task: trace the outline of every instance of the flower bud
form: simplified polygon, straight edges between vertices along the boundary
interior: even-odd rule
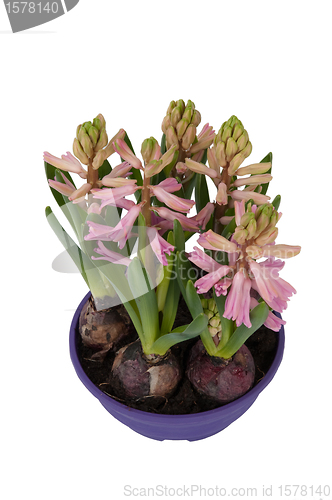
[[[141,151],[142,156],[144,160],[145,164],[147,164],[152,160],[153,160],[154,155],[158,146],[158,142],[157,141],[154,137],[150,137],[150,138],[144,140],[142,144]]]
[[[171,116],[172,115],[168,114],[164,117],[162,124],[162,130],[165,135],[167,130],[171,125]]]
[[[246,228],[250,221],[254,219],[255,219],[255,214],[252,212],[247,212],[241,217],[240,224],[240,225]]]
[[[103,128],[106,128],[106,122],[104,116],[102,114],[98,114],[96,118],[94,120],[94,126],[100,130]],[[99,129],[98,126],[95,124],[95,120],[99,120],[100,124]],[[99,124],[98,121],[96,123]]]
[[[189,121],[183,118],[178,122],[178,123],[176,127],[177,135],[179,140],[181,140],[189,125]]]
[[[249,239],[253,238],[256,232],[257,228],[257,224],[255,218],[253,218],[248,224],[246,228],[248,232],[248,239]]]
[[[187,104],[187,105],[183,114],[183,118],[187,120],[190,124],[193,114],[193,108]]]
[[[74,139],[73,147],[73,151],[75,156],[79,159],[82,164],[87,165],[88,165],[89,161],[89,159],[88,157],[83,150],[77,138]]]
[[[235,141],[237,141],[242,134],[243,134],[244,130],[242,125],[238,123],[239,124],[236,124],[233,130],[233,132],[232,136]]]
[[[191,121],[191,123],[197,127],[201,122],[201,115],[199,111],[198,110],[194,110]]]
[[[93,146],[84,126],[82,126],[79,132],[79,140],[80,144],[84,151],[86,155],[90,158],[93,156]]]
[[[93,147],[95,147],[98,141],[99,137],[99,132],[97,128],[92,125],[91,125],[89,129],[89,130],[88,134],[91,140]]]
[[[237,242],[237,243],[241,245],[244,244],[248,236],[248,232],[247,229],[246,229],[241,226],[237,226],[237,227],[235,230],[233,237]]]
[[[194,141],[196,136],[196,129],[195,125],[191,124],[190,124],[187,129],[182,139],[182,148],[186,150],[188,150],[190,146]]]
[[[94,118],[93,122],[93,126],[96,128],[97,128],[98,131],[100,131],[102,127],[101,124],[101,120],[98,118]]]
[[[88,122],[84,122],[82,126],[85,130],[88,133],[91,126],[92,126],[92,122],[90,121],[86,121]]]
[[[222,142],[225,142],[226,144],[227,139],[231,137],[232,135],[232,129],[229,125],[228,127],[225,127],[222,133],[221,138]]]
[[[175,101],[173,101],[175,100],[171,101],[169,105],[167,110],[167,114],[171,114],[172,111],[176,105]]]
[[[178,145],[178,140],[177,135],[173,127],[171,126],[167,128],[166,135],[166,141],[167,149],[168,149],[174,144]]]
[[[108,136],[104,127],[101,130],[99,139],[94,149],[95,151],[96,152],[97,152],[105,147],[108,143]]]
[[[273,243],[277,237],[278,233],[278,228],[274,227],[269,228],[271,229],[267,229],[260,234],[255,240],[255,244],[262,246]]]
[[[219,142],[215,148],[215,153],[217,160],[219,164],[222,168],[226,166],[227,164],[225,148],[225,143],[223,142]]]
[[[208,299],[208,309],[214,312],[217,312],[217,306],[215,301],[212,297],[211,299]]]
[[[106,158],[105,157],[105,150],[102,150],[98,151],[93,160],[92,166],[94,170],[97,170],[104,162]]]
[[[172,111],[170,121],[171,121],[171,125],[175,128],[180,120],[182,115],[180,106],[176,106]]]
[[[188,169],[185,163],[181,162],[178,162],[176,165],[176,170],[178,174],[183,175],[187,172]]]
[[[177,105],[180,109],[181,115],[182,115],[185,109],[185,104],[183,100],[181,99],[177,101],[176,102],[176,107]]]
[[[229,138],[228,139],[226,145],[226,151],[225,149],[227,163],[228,162],[230,162],[236,154],[238,151],[238,146],[235,140],[231,137]]]
[[[248,134],[246,130],[244,130],[242,134],[237,140],[237,142],[239,150],[240,151],[244,149],[248,142],[249,138]]]
[[[263,231],[266,229],[270,222],[270,215],[268,211],[268,206],[265,206],[265,207],[262,211],[257,220],[257,224],[256,235],[257,236]]]

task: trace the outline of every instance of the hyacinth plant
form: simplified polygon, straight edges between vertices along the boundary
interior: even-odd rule
[[[235,116],[224,122],[217,134],[208,123],[198,132],[201,116],[192,101],[177,100],[170,103],[162,123],[163,134],[160,145],[154,137],[143,140],[140,159],[136,154],[126,133],[122,128],[109,142],[104,117],[99,114],[94,120],[78,126],[72,152],[58,158],[48,153],[44,154],[46,173],[53,195],[70,223],[79,243],[74,242],[48,206],[46,212],[49,222],[82,274],[92,293],[94,314],[123,302],[140,339],[134,348],[123,347],[118,353],[112,369],[127,389],[128,398],[170,394],[176,386],[181,372],[178,362],[170,352],[171,346],[200,335],[206,357],[219,359],[233,370],[232,362],[250,372],[252,363],[243,343],[263,324],[277,332],[285,322],[272,311],[282,312],[295,289],[279,276],[285,259],[297,255],[301,247],[275,244],[278,230],[280,195],[272,201],[266,193],[271,180],[272,154],[267,155],[260,163],[241,166],[253,149],[247,132]],[[173,329],[181,293],[192,316],[192,322]],[[101,339],[99,320],[95,345],[104,353],[116,343],[116,336],[110,340]],[[206,382],[199,369],[189,366],[186,373],[197,390],[203,390],[196,381]],[[236,388],[228,400],[234,399],[250,388],[254,379],[251,374],[247,382]],[[77,189],[69,173],[76,173],[87,182]],[[205,365],[200,352],[191,356],[191,363]],[[119,155],[120,163],[112,168],[108,160],[111,155]],[[186,251],[187,241],[196,237],[197,243],[191,252]],[[151,379],[146,390],[138,372],[144,378],[148,371]],[[207,178],[212,179],[215,189],[210,200]],[[136,363],[135,376],[128,375],[129,367]],[[224,395],[210,394],[224,402]],[[93,344],[89,329],[88,341]],[[190,214],[195,205],[196,214]]]

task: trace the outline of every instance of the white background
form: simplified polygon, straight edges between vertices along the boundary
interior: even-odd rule
[[[1,90],[0,136],[1,140],[1,294],[1,434],[2,476],[0,490],[3,500],[103,499],[124,498],[124,486],[141,487],[197,485],[213,488],[256,487],[260,498],[263,486],[273,486],[272,498],[278,498],[278,484],[328,485],[331,450],[330,414],[331,384],[331,140],[331,65],[330,2],[287,1],[129,1],[125,2],[82,0],[71,12],[48,24],[23,33],[11,34],[4,6],[0,4]],[[269,195],[282,194],[279,243],[302,245],[301,255],[287,262],[282,276],[298,290],[283,317],[287,320],[285,358],[274,380],[245,415],[218,435],[198,442],[154,442],[135,433],[112,418],[81,384],[69,359],[68,335],[72,314],[88,289],[79,274],[60,274],[51,269],[52,260],[63,250],[47,223],[43,208],[56,205],[45,180],[42,157],[44,149],[58,156],[70,150],[77,125],[103,112],[110,137],[121,127],[126,129],[137,152],[146,136],[161,137],[160,125],[170,99],[192,99],[202,114],[202,125],[208,121],[216,130],[232,113],[238,115],[248,130],[253,147],[250,163],[258,162],[270,151],[274,152],[273,179]]]

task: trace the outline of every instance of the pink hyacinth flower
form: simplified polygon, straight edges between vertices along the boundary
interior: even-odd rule
[[[132,228],[140,212],[142,207],[146,202],[142,202],[133,206],[128,212],[125,217],[119,221],[119,222],[109,233],[109,237],[111,241],[119,242],[119,248],[121,249],[124,247],[127,240],[130,237]]]
[[[81,177],[85,179],[87,178],[87,174],[86,170],[82,167],[81,163],[68,151],[66,155],[62,155],[61,158],[56,157],[47,152],[44,152],[44,161],[48,163],[61,170],[69,172],[76,173]]]
[[[228,201],[227,187],[225,183],[224,182],[220,182],[218,186],[218,190],[216,198],[216,202],[220,205],[226,205]]]
[[[177,191],[181,189],[182,186],[175,178],[171,177],[172,178],[168,178],[159,183],[158,186],[169,193],[172,193]]]
[[[269,311],[268,316],[265,322],[264,323],[265,326],[271,330],[278,332],[280,330],[281,326],[286,324],[286,321],[283,320],[277,316],[271,311]],[[250,308],[251,310],[259,304],[259,303],[255,298],[251,297],[250,302]]]
[[[269,196],[258,193],[252,191],[240,190],[234,190],[229,193],[233,200],[240,201],[242,200],[247,201],[251,199],[257,204],[260,205],[266,203],[270,198]]]
[[[245,269],[240,269],[235,275],[232,283],[231,288],[226,300],[225,306],[224,317],[228,319],[236,320],[237,327],[239,327],[242,323],[249,328],[252,326],[250,320],[249,314],[250,308],[250,297],[251,281],[246,272]]]
[[[67,183],[63,183],[55,180],[49,179],[48,180],[49,186],[57,191],[62,194],[68,197],[69,196],[75,191],[75,187],[71,184],[71,186],[67,185]]]
[[[147,227],[147,233],[150,243],[151,247],[157,258],[162,265],[167,266],[168,264],[167,257],[166,259],[165,252],[169,255],[171,254],[171,251],[174,251],[174,246],[168,243],[165,239],[161,237],[157,229],[152,227]]]
[[[108,189],[108,188],[98,190],[96,189],[92,190],[95,199],[102,199],[101,210],[105,206],[109,205],[114,206],[118,206],[118,202],[126,196],[129,196],[135,193],[139,187],[134,184],[129,185],[116,188],[112,188]]]
[[[201,226],[203,230],[204,230],[212,215],[214,211],[215,207],[213,203],[209,202],[208,202],[204,208],[196,215],[190,219],[198,222],[199,226]]]
[[[188,213],[195,203],[194,201],[184,199],[170,193],[163,189],[159,186],[150,186],[150,190],[153,195],[157,197],[159,201],[166,204],[171,209],[186,213]]]
[[[117,139],[113,144],[114,149],[121,157],[122,158],[135,168],[138,169],[143,169],[143,167],[141,161],[136,157],[123,139]]]
[[[151,208],[161,217],[166,220],[164,220],[157,226],[163,229],[165,224],[169,229],[169,223],[167,222],[172,222],[176,219],[179,221],[183,229],[194,232],[199,231],[199,226],[198,222],[188,218],[179,212],[177,213],[167,208],[163,207],[157,207],[155,206]]]
[[[194,251],[188,255],[188,259],[196,265],[207,272],[208,274],[199,279],[194,283],[198,293],[205,293],[218,283],[230,270],[229,266],[219,264],[213,259],[207,255],[201,250],[197,247],[194,247]]]
[[[235,252],[239,252],[239,249],[236,243],[232,242],[228,240],[222,236],[210,230],[203,234],[199,236],[198,242],[202,247],[211,250],[220,250],[231,253]]]
[[[277,268],[273,268],[262,265],[254,261],[249,262],[250,269],[254,277],[252,284],[253,288],[257,290],[265,302],[271,307],[278,312],[281,312],[286,309],[288,298],[297,292],[291,285],[281,278],[279,277]]]
[[[112,263],[119,264],[126,266],[127,266],[131,263],[131,259],[128,257],[124,257],[123,255],[105,248],[107,247],[100,241],[98,241],[98,246],[99,247],[94,249],[94,251],[103,257],[99,257],[91,256],[92,261],[93,260],[106,260]]]

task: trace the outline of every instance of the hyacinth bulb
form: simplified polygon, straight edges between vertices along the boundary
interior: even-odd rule
[[[218,357],[209,356],[206,351],[201,340],[200,340],[192,347],[189,357],[186,374],[194,388],[198,393],[207,397],[221,404],[225,404],[234,400],[245,394],[252,386],[254,382],[255,370],[255,366],[253,358],[248,348],[244,345],[236,352],[232,358],[226,360]]]
[[[117,388],[118,396],[135,400],[151,396],[168,397],[173,393],[181,379],[181,373],[179,361],[175,355],[169,350],[164,356],[150,358],[143,354],[142,346],[139,339],[119,350],[114,361],[112,369],[112,376]]]

